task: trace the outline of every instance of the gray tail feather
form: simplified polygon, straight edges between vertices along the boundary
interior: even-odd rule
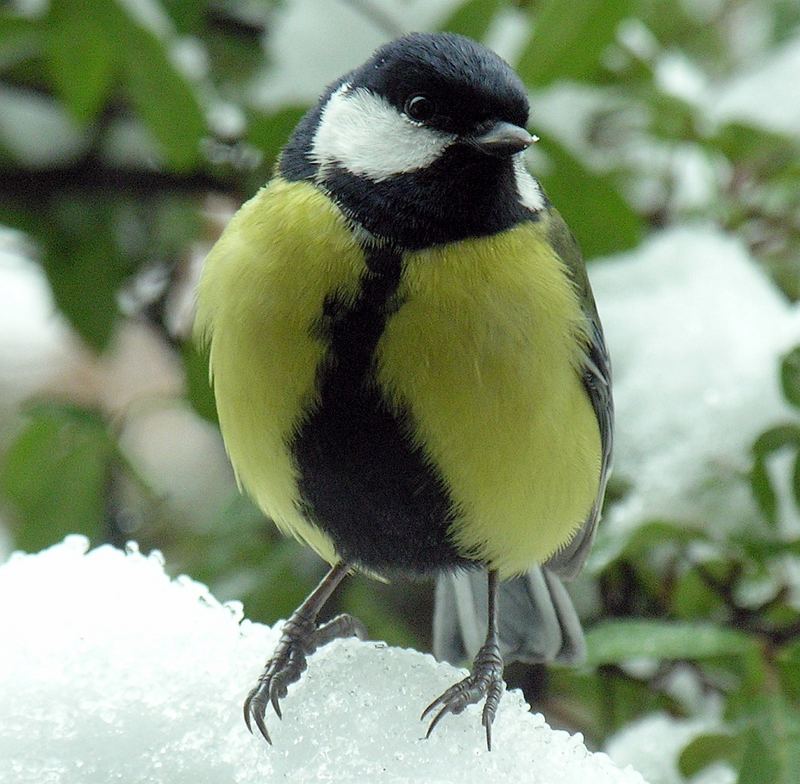
[[[570,663],[582,660],[585,656],[585,642],[581,625],[573,604],[560,579],[545,567],[537,566],[522,575],[500,583],[498,616],[501,650],[506,662],[517,661],[532,663],[555,661]],[[437,577],[433,628],[434,654],[438,659],[458,663],[472,659],[485,639],[487,624],[487,576],[485,571],[463,571]]]

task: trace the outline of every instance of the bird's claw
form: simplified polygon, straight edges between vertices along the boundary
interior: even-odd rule
[[[307,658],[318,648],[339,637],[357,636],[362,640],[367,634],[362,623],[351,616],[343,614],[318,627],[314,619],[295,614],[287,621],[283,628],[280,640],[274,654],[268,661],[255,687],[249,693],[243,705],[244,719],[249,731],[253,732],[253,722],[268,743],[272,743],[265,721],[267,706],[271,705],[278,718],[283,719],[279,701],[287,696],[289,685],[298,681],[307,667]]]
[[[430,713],[439,708],[428,728],[425,738],[429,738],[437,724],[448,714],[459,715],[468,705],[478,703],[481,699],[486,698],[482,715],[482,723],[486,732],[487,748],[491,751],[491,729],[504,688],[503,676],[503,661],[496,643],[488,643],[481,648],[476,657],[470,675],[466,678],[450,687],[424,710],[420,719],[424,720]]]

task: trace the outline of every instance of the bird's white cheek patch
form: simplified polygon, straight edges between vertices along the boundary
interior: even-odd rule
[[[517,190],[519,195],[519,200],[522,205],[533,211],[540,211],[545,205],[544,196],[538,183],[528,171],[524,163],[521,152],[514,157],[514,170]]]
[[[309,157],[320,166],[320,175],[324,177],[326,167],[336,163],[355,175],[364,176],[374,181],[384,180],[394,175],[419,170],[432,164],[457,137],[453,134],[448,134],[414,124],[386,100],[364,88],[353,89],[347,82],[334,92],[323,109],[319,125],[313,140]]]

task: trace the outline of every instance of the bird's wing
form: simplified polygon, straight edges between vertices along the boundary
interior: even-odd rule
[[[600,516],[607,482],[611,467],[614,421],[614,413],[611,386],[611,368],[602,328],[579,247],[564,221],[555,209],[550,208],[547,227],[548,239],[566,266],[572,278],[590,325],[590,333],[582,370],[582,379],[599,424],[602,450],[601,471],[598,493],[589,515],[583,525],[568,545],[551,557],[544,566],[564,579],[571,579],[579,573],[587,557]]]
[[[499,589],[498,619],[501,650],[505,662],[518,661],[530,663],[552,661],[575,663],[585,659],[586,647],[579,617],[566,590],[559,578],[540,566],[534,566],[527,572],[502,582]],[[458,664],[475,656],[484,640],[487,624],[487,579],[485,570],[461,570],[441,574],[437,577],[433,623],[433,651],[438,659]]]

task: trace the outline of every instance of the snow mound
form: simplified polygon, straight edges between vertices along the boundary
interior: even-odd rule
[[[294,781],[480,782],[510,780],[572,784],[643,784],[643,778],[631,769],[620,770],[605,754],[588,752],[579,736],[551,730],[540,715],[531,714],[517,691],[503,696],[494,731],[495,750],[487,753],[477,708],[443,722],[426,742],[420,709],[463,673],[418,652],[390,648],[378,642],[338,641],[314,654],[308,671],[283,702],[284,719],[267,718],[274,746],[246,733],[241,711],[242,700],[277,640],[278,630],[243,620],[238,603],[220,604],[203,586],[187,578],[169,579],[159,555],[142,556],[133,546],[125,553],[107,546],[90,551],[83,537],[71,537],[38,555],[15,554],[0,569],[0,624],[5,636],[0,651],[0,780],[1,784],[183,782],[188,783]]]
[[[677,719],[662,713],[655,713],[644,717],[623,728],[608,741],[607,748],[609,754],[617,763],[634,765],[646,774],[651,784],[686,784],[687,780],[680,772],[678,762],[682,750],[699,735],[721,731],[720,722],[709,718]],[[737,774],[727,763],[717,762],[690,778],[691,784],[736,784]]]
[[[797,416],[782,399],[779,383],[779,358],[800,341],[800,314],[758,268],[740,242],[710,226],[691,226],[662,231],[634,251],[591,265],[592,280],[612,359],[616,408],[615,475],[630,487],[622,502],[608,506],[594,563],[604,560],[606,546],[623,538],[617,535],[645,520],[668,519],[703,526],[708,520],[735,531],[758,517],[750,490],[742,476],[750,469],[750,448],[761,431]],[[783,504],[785,529],[797,530],[799,524],[794,503]]]
[[[734,75],[729,82],[716,86],[714,99],[709,98],[706,103],[710,110],[711,118],[719,124],[726,122],[743,122],[792,137],[800,133],[800,102],[797,97],[797,85],[800,78],[800,36],[795,36],[787,41],[779,48],[769,53],[765,59],[747,71]]]

